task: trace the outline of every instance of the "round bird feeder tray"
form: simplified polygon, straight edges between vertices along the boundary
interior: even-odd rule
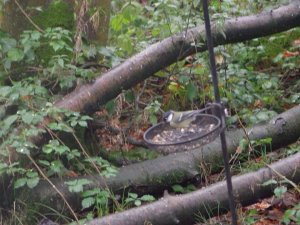
[[[214,140],[218,136],[220,132],[221,122],[219,118],[215,115],[207,114],[199,112],[200,113],[196,115],[196,119],[191,123],[189,127],[185,128],[173,128],[170,124],[166,122],[162,122],[148,129],[144,134],[144,139],[148,147],[157,151],[164,154],[167,154],[189,150],[202,146]]]

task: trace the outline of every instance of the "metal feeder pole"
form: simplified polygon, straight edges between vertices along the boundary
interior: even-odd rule
[[[214,89],[215,103],[218,107],[220,112],[219,114],[221,121],[221,130],[220,137],[224,162],[227,185],[229,201],[229,205],[231,213],[232,223],[233,225],[237,225],[237,219],[236,206],[233,195],[232,181],[231,178],[229,162],[226,140],[225,135],[225,115],[223,105],[222,107],[220,96],[218,84],[218,79],[216,69],[215,57],[214,52],[211,32],[210,21],[208,9],[208,5],[207,0],[202,0],[203,6],[204,15],[206,32],[208,52],[209,52],[210,66],[213,84]]]

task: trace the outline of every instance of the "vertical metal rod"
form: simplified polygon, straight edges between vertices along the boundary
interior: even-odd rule
[[[209,54],[211,74],[212,74],[212,78],[214,89],[215,103],[219,104],[221,113],[220,112],[222,131],[221,129],[220,137],[222,148],[226,178],[228,191],[229,205],[231,213],[232,223],[233,225],[237,225],[237,220],[236,205],[234,200],[232,183],[230,171],[229,160],[227,148],[227,146],[225,134],[225,116],[224,109],[221,105],[220,92],[219,94],[218,79],[216,69],[215,57],[214,53],[212,37],[211,32],[210,21],[208,9],[208,5],[207,0],[202,0],[203,6],[204,15],[207,41],[207,45]]]

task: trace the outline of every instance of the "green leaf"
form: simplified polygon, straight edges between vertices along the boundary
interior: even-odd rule
[[[9,50],[8,53],[8,58],[12,61],[20,61],[22,60],[24,56],[24,52],[21,50],[17,48],[13,48]]]
[[[6,127],[10,127],[18,118],[18,115],[12,115],[8,117],[4,120],[4,124]]]
[[[263,186],[267,186],[272,184],[276,184],[279,182],[275,181],[277,180],[271,179],[267,181],[262,184]]]
[[[95,198],[93,197],[86,197],[88,198],[84,198],[81,203],[82,205],[82,209],[85,209],[90,207],[95,204]]]
[[[198,91],[196,86],[192,83],[189,83],[187,86],[187,96],[189,101],[193,101],[197,96]]]
[[[39,163],[42,165],[46,166],[50,166],[50,162],[46,160],[39,160]]]
[[[30,153],[29,149],[27,147],[23,146],[21,147],[17,147],[16,150],[17,152],[22,154],[29,155]]]
[[[269,115],[268,112],[260,112],[255,116],[261,121],[265,121],[269,119]]]
[[[63,171],[61,170],[65,168],[61,161],[59,160],[55,160],[51,162],[50,167],[53,172],[57,173],[61,173]]]
[[[54,42],[50,42],[50,46],[52,46],[52,47],[55,52],[63,48],[61,44],[62,43]]]
[[[156,199],[151,195],[143,195],[140,199],[143,201],[147,201],[148,202],[153,201]]]
[[[178,81],[182,84],[187,84],[185,83],[189,82],[190,78],[189,76],[183,75],[179,77]]]
[[[11,61],[6,58],[5,60],[4,58],[4,63],[3,64],[5,69],[9,70],[10,68],[11,70]]]
[[[85,197],[89,197],[97,195],[102,191],[98,188],[95,188],[91,190],[87,190],[82,193],[82,196]]]
[[[70,150],[68,146],[62,145],[60,145],[55,148],[55,152],[61,155],[65,153],[68,153]]]
[[[64,60],[61,58],[59,58],[57,62],[58,62],[59,65],[62,69],[64,66]]]
[[[78,124],[82,127],[87,127],[87,122],[85,121],[79,121]]]
[[[179,193],[184,193],[184,188],[180,185],[173,185],[172,188],[174,192]]]
[[[27,181],[27,178],[20,178],[16,180],[14,184],[14,188],[16,189],[21,187],[25,185]]]
[[[39,177],[38,176],[30,179],[27,179],[27,186],[30,188],[34,188],[36,185],[37,187],[37,185],[39,182]]]
[[[139,196],[135,193],[128,193],[128,197],[135,199]]]
[[[53,123],[49,123],[48,126],[50,129],[60,131],[69,132],[73,132],[73,129],[66,125],[67,124],[62,123],[52,122]]]
[[[83,190],[83,186],[91,183],[92,182],[86,179],[75,179],[77,180],[69,181],[65,182],[68,186],[70,192],[82,192]]]
[[[44,145],[42,150],[43,150],[44,153],[49,154],[54,151],[55,151],[56,147],[60,146],[59,145],[59,144],[58,140],[50,140],[48,144]]]
[[[277,187],[274,191],[275,196],[278,198],[282,197],[285,192],[286,194],[287,188],[288,187],[282,186],[281,187]]]
[[[0,87],[0,96],[6,97],[11,93],[12,89],[12,87],[8,86],[4,86]]]
[[[149,120],[152,125],[158,124],[157,123],[157,119],[156,115],[152,114],[149,116]]]
[[[41,36],[41,33],[37,31],[32,31],[31,35],[31,39],[34,40],[39,40]]]
[[[31,124],[34,118],[34,114],[31,112],[25,112],[25,113],[21,115],[22,121],[27,124]]]
[[[134,201],[134,205],[136,206],[140,206],[142,202],[140,202],[142,201],[138,199]]]
[[[38,173],[35,171],[28,171],[26,174],[27,177],[29,178],[33,178],[38,177]]]
[[[77,121],[76,120],[72,120],[74,121],[71,121],[70,125],[73,127],[75,127],[77,125]]]
[[[249,143],[249,141],[243,138],[243,139],[240,140],[239,145],[239,150],[242,152],[248,149]]]

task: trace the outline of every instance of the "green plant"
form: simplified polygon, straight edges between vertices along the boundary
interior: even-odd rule
[[[91,207],[94,206],[94,207],[97,211],[97,215],[99,216],[103,216],[108,214],[109,210],[109,205],[108,207],[109,200],[111,195],[109,191],[105,190],[102,190],[98,188],[95,188],[91,190],[87,190],[82,193],[83,200],[82,201],[82,209],[86,209]]]
[[[285,211],[282,219],[281,222],[285,224],[291,224],[292,222],[296,224],[300,224],[300,203],[299,203],[291,209],[289,209]]]
[[[139,206],[143,203],[141,202],[150,202],[155,200],[155,198],[151,195],[144,195],[140,197],[135,193],[130,193],[129,191],[128,196],[125,200],[125,201],[126,206],[130,206],[132,205]]]
[[[248,211],[247,211],[245,216],[243,216],[244,220],[243,222],[247,225],[255,224],[256,221],[258,216],[258,213],[256,209],[252,209]]]
[[[145,107],[145,112],[147,113],[149,120],[152,125],[155,125],[157,122],[157,115],[161,108],[161,103],[159,103],[156,99],[155,101],[150,103],[150,104]]]
[[[173,185],[172,188],[175,193],[188,193],[196,190],[196,187],[192,184],[190,184],[185,187],[184,187],[181,185],[175,184],[177,185]]]

